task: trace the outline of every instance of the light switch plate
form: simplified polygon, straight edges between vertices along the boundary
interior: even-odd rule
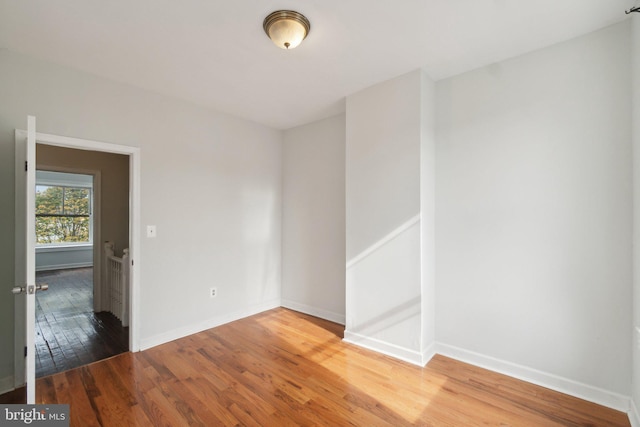
[[[155,238],[156,236],[156,226],[154,225],[148,225],[147,228],[147,233],[146,233],[148,238]]]

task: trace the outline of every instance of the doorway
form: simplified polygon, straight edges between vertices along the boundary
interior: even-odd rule
[[[36,174],[36,285],[48,285],[48,291],[36,293],[35,345],[36,349],[36,377],[46,376],[117,355],[128,350],[128,325],[98,304],[94,304],[94,291],[105,287],[93,279],[103,277],[100,265],[94,266],[94,251],[100,251],[99,229],[106,228],[110,230],[119,229],[120,239],[128,239],[128,158],[125,156],[38,145],[36,152],[37,169]],[[116,224],[111,221],[110,227],[101,227],[101,188],[103,170],[105,176],[121,175],[115,184],[106,185],[111,201],[120,199],[120,208],[125,211]],[[69,168],[68,165],[97,168],[92,170]]]

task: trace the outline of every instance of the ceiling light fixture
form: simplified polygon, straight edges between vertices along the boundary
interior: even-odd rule
[[[306,37],[310,30],[310,22],[305,16],[295,11],[287,10],[280,10],[271,13],[264,19],[263,26],[265,32],[274,43],[279,47],[283,49],[292,49],[298,46]]]

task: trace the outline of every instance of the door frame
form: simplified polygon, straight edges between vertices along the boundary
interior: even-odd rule
[[[130,300],[129,351],[134,352],[140,351],[140,269],[140,245],[141,241],[140,210],[140,175],[141,171],[140,148],[131,146],[103,142],[36,132],[36,144],[42,144],[74,149],[94,151],[126,155],[129,157],[129,247],[131,260],[130,271]],[[14,379],[14,386],[18,387],[24,385],[24,360],[22,347],[14,346],[14,364],[15,368]],[[28,131],[16,129],[15,134],[15,139],[25,139]],[[25,260],[18,259],[21,254],[16,253],[16,265]],[[16,331],[16,337],[24,331]]]

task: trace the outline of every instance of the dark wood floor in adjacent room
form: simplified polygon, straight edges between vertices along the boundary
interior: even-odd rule
[[[123,328],[120,321],[109,312],[93,313],[93,268],[84,268],[38,272],[35,279],[38,284],[46,283],[50,288],[46,291],[36,293],[36,376],[40,377],[60,372],[110,357],[128,351],[128,328]]]
[[[284,309],[276,309],[137,353],[125,353],[97,363],[39,379],[37,383],[37,403],[70,403],[72,426],[113,426],[128,425],[151,426],[238,426],[285,426],[312,425],[335,426],[564,426],[630,426],[626,414],[440,356],[434,357],[424,369],[342,342],[343,326]]]

